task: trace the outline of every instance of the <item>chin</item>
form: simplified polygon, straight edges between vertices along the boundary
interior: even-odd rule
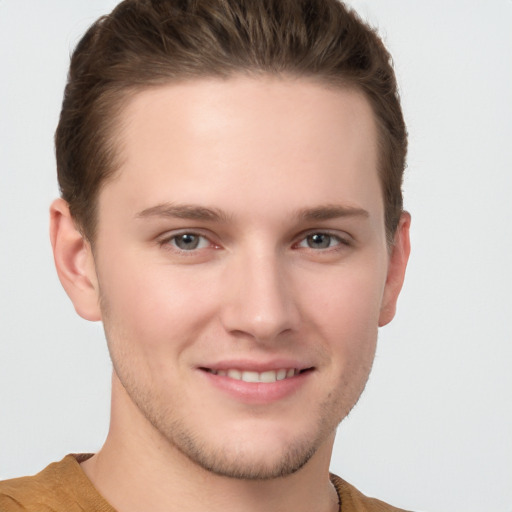
[[[244,439],[236,440],[231,436],[226,436],[224,443],[217,443],[201,441],[195,436],[191,436],[186,430],[175,425],[171,436],[166,436],[168,440],[179,452],[196,465],[209,472],[224,477],[243,480],[266,480],[289,476],[304,467],[314,455],[324,440],[310,436],[302,436],[294,441],[284,440],[280,442],[277,434],[272,440],[270,433],[265,437],[257,436],[263,443],[257,443]]]
[[[193,414],[188,417],[173,417],[168,409],[167,414],[153,415],[149,409],[145,411],[146,418],[178,458],[182,457],[196,466],[213,474],[232,479],[261,481],[285,477],[294,474],[305,466],[319,450],[332,447],[337,426],[348,411],[335,406],[330,400],[310,414],[298,416],[284,414],[280,418],[257,415],[251,418],[227,419],[204,414],[201,419]],[[337,410],[339,414],[332,414]]]
[[[345,375],[323,395],[323,400],[312,398],[292,405],[288,410],[285,406],[257,410],[245,407],[238,409],[222,407],[222,402],[198,401],[183,393],[166,393],[164,388],[155,388],[129,373],[117,372],[125,368],[115,365],[120,386],[114,386],[119,399],[115,402],[130,413],[134,428],[146,430],[142,437],[148,439],[158,437],[157,450],[163,450],[184,469],[192,463],[193,467],[227,478],[258,481],[275,479],[291,475],[302,469],[320,452],[316,460],[328,460],[337,427],[356,403],[364,388],[371,366],[365,367],[358,365],[355,375]]]

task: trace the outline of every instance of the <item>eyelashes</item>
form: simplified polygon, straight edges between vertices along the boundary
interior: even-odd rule
[[[180,250],[188,252],[209,247],[211,243],[206,237],[198,234],[186,232],[172,237],[166,242]]]
[[[325,230],[311,230],[305,233],[301,233],[292,244],[291,248],[297,250],[303,249],[307,251],[318,252],[330,252],[353,246],[352,236],[344,233],[342,237],[342,235]],[[221,249],[222,246],[212,241],[210,237],[203,233],[192,230],[168,234],[158,242],[161,247],[174,252],[178,254],[189,255],[201,253],[209,249]]]
[[[328,233],[322,232],[315,232],[304,237],[296,246],[301,247],[317,250],[327,249],[341,245],[348,245],[347,241],[339,236]]]

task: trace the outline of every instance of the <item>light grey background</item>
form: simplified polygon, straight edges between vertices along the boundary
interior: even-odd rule
[[[435,512],[512,512],[512,277],[511,266],[512,242],[512,1],[432,0],[425,2],[410,0],[355,0],[350,4],[379,29],[394,56],[410,135],[409,166],[405,183],[406,205],[413,215],[413,252],[397,318],[381,332],[379,349],[370,383],[358,406],[340,428],[331,468],[367,493],[407,508]],[[33,473],[70,452],[96,451],[101,445],[108,427],[110,365],[101,328],[76,316],[55,275],[47,233],[47,213],[50,200],[57,195],[52,140],[57,120],[70,51],[87,26],[117,3],[113,0],[0,0],[0,479]]]

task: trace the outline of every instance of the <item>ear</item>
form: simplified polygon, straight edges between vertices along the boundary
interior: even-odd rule
[[[388,265],[388,271],[383,296],[379,320],[379,328],[389,323],[395,317],[397,300],[403,284],[407,264],[410,252],[410,243],[409,232],[411,220],[411,215],[407,212],[403,212],[396,231]]]
[[[50,235],[56,269],[61,283],[79,315],[85,319],[93,321],[101,320],[101,314],[99,304],[99,290],[92,251],[89,243],[76,227],[70,213],[68,203],[62,199],[56,199],[50,207]]]

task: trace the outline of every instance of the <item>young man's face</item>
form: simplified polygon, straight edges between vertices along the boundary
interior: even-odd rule
[[[91,274],[115,369],[113,400],[125,408],[124,417],[143,416],[147,428],[198,465],[224,475],[249,478],[266,478],[294,472],[319,450],[331,445],[335,428],[359,398],[371,369],[379,325],[391,320],[406,261],[405,241],[396,246],[403,253],[394,264],[386,243],[383,200],[377,173],[376,128],[368,102],[355,91],[334,89],[303,80],[239,77],[226,80],[200,80],[139,92],[123,111],[120,144],[123,161],[118,177],[104,186],[99,198],[99,226],[94,248],[95,275]],[[398,230],[406,240],[408,222],[404,218]]]

